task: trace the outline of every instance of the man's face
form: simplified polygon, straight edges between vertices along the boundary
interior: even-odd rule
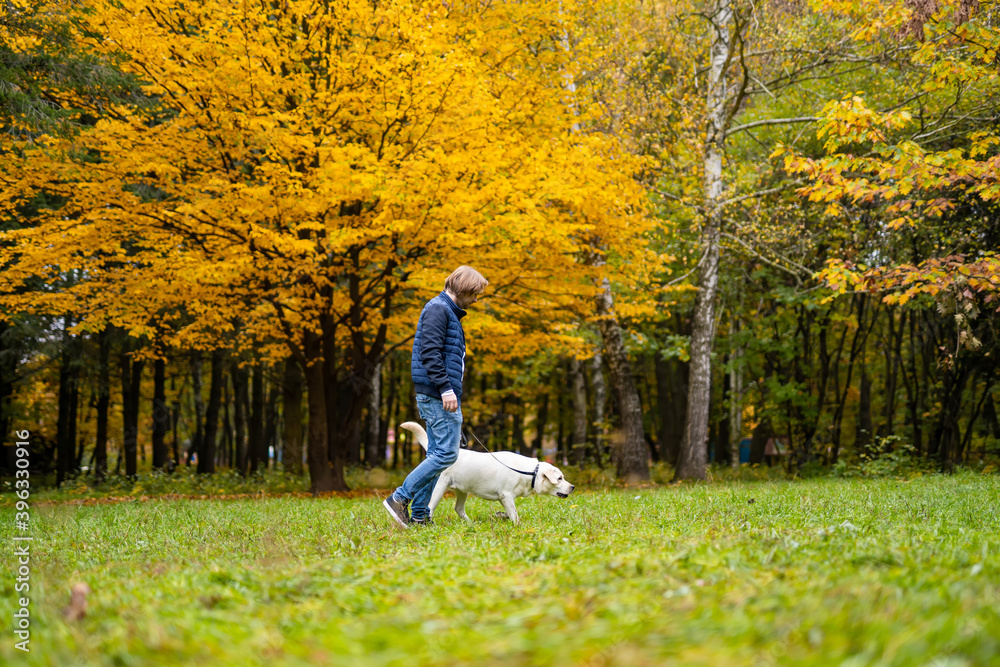
[[[466,309],[477,301],[480,295],[473,293],[456,294],[456,303],[462,310]]]

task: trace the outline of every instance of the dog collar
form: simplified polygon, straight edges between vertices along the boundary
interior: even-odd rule
[[[531,487],[532,491],[534,491],[537,474],[540,467],[540,462],[536,465],[532,474]]]

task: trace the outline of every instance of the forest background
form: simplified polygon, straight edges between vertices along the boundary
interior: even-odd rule
[[[245,476],[278,465],[317,492],[345,489],[351,466],[408,468],[418,453],[392,435],[394,425],[414,417],[408,348],[420,308],[459,263],[478,267],[492,284],[465,321],[469,348],[463,410],[468,430],[488,446],[613,468],[623,482],[650,479],[650,462],[676,479],[703,479],[714,464],[737,465],[746,438],[749,463],[763,463],[768,441],[778,441],[783,469],[797,475],[901,458],[946,471],[957,465],[996,466],[1000,443],[997,409],[998,133],[997,2],[863,1],[851,2],[410,2],[302,1],[181,3],[89,0],[69,4],[4,0],[0,22],[0,226],[0,391],[5,474],[13,473],[14,431],[29,430],[33,466],[59,484],[193,465],[206,474],[225,467]]]

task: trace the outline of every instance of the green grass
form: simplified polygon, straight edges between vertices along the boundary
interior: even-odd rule
[[[565,500],[547,497],[518,500],[521,525],[491,520],[500,504],[470,499],[471,526],[457,520],[450,497],[439,508],[436,527],[396,530],[377,499],[272,498],[260,500],[151,501],[96,505],[46,505],[33,510],[31,654],[16,651],[11,630],[0,641],[0,663],[36,665],[420,665],[660,665],[664,664],[917,665],[1000,665],[1000,476],[967,473],[902,480],[823,479],[585,491]],[[3,575],[0,614],[9,620],[14,608],[13,509],[0,509]],[[89,613],[81,622],[65,622],[61,615],[71,583],[90,584]]]

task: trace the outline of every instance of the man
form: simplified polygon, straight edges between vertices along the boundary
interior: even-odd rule
[[[418,411],[426,426],[428,444],[426,457],[383,504],[393,519],[405,528],[411,523],[426,524],[430,522],[428,503],[440,473],[456,461],[460,447],[462,415],[460,406],[465,365],[465,339],[461,321],[468,307],[475,303],[489,283],[476,269],[462,265],[445,280],[445,290],[428,302],[422,310],[414,339],[411,361],[411,373],[415,388]]]

